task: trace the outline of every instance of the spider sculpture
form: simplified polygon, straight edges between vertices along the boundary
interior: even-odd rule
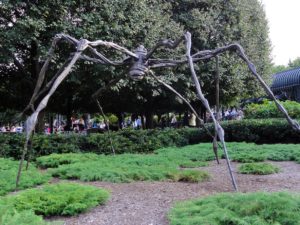
[[[223,52],[230,51],[234,52],[247,64],[250,71],[258,80],[266,92],[274,101],[278,109],[282,112],[289,123],[295,130],[300,131],[300,127],[298,123],[290,118],[284,107],[278,102],[270,89],[256,71],[255,67],[246,56],[242,47],[237,44],[232,44],[212,50],[204,50],[191,54],[191,34],[187,32],[176,41],[168,40],[163,40],[159,42],[148,52],[142,44],[133,52],[112,42],[108,42],[100,40],[94,41],[89,41],[85,39],[78,40],[68,35],[62,34],[56,35],[49,50],[47,58],[40,72],[38,80],[32,97],[27,107],[27,110],[31,108],[33,112],[26,122],[26,143],[25,143],[16,183],[18,184],[21,173],[22,164],[27,153],[28,143],[36,124],[39,113],[46,107],[49,99],[70,72],[75,63],[79,60],[85,60],[100,64],[116,66],[130,65],[129,76],[135,80],[141,80],[144,76],[149,75],[179,96],[194,112],[198,119],[200,119],[197,113],[192,107],[186,99],[170,86],[158,78],[154,74],[153,69],[165,67],[175,67],[182,64],[187,64],[190,69],[193,81],[195,84],[197,96],[209,113],[213,121],[216,133],[223,149],[226,158],[229,171],[234,189],[237,190],[237,186],[228,157],[224,136],[224,131],[217,120],[216,120],[207,100],[203,94],[193,64],[199,61],[216,57]],[[47,85],[41,89],[47,69],[57,44],[63,40],[76,47],[76,51],[70,55],[70,57]],[[163,47],[173,49],[177,47],[182,41],[185,45],[186,49],[186,54],[180,59],[155,59],[151,57],[158,48]],[[121,61],[112,61],[99,52],[96,47],[102,47],[100,46],[114,49],[126,55],[125,59]],[[41,97],[43,98],[37,105],[35,110],[33,104]],[[93,97],[95,97],[99,92],[96,92]]]

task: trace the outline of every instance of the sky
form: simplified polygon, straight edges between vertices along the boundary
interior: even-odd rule
[[[289,60],[293,60],[298,57],[300,57],[300,0],[261,0],[265,8],[266,14],[269,24],[270,31],[269,36],[271,40],[273,49],[272,52],[273,63],[276,65],[288,65]]]

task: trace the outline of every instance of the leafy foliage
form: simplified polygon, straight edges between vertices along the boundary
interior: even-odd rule
[[[15,179],[17,174],[19,163],[19,162],[8,159],[0,158],[0,196],[5,194],[11,191],[15,190]],[[50,176],[46,174],[42,174],[32,165],[29,166],[28,170],[25,170],[26,161],[24,167],[22,174],[19,185],[18,189],[24,189],[45,183],[50,179]]]
[[[233,194],[221,194],[187,202],[179,203],[173,207],[169,215],[170,225],[193,225],[204,224],[223,225],[227,224],[234,225],[272,225],[279,224],[284,225],[299,224],[300,218],[299,210],[300,208],[300,196],[296,194],[282,193],[252,193],[248,194],[237,193]]]
[[[107,200],[110,194],[105,190],[91,186],[83,185],[72,183],[59,183],[43,186],[42,188],[30,189],[23,191],[16,195],[7,196],[0,199],[0,205],[5,205],[14,208],[17,212],[21,212],[31,210],[36,214],[45,216],[66,215],[75,215],[85,211],[100,204],[104,204]]]
[[[298,67],[300,67],[300,57],[298,57],[291,61],[292,60],[290,60],[287,66],[281,65],[273,65],[272,68],[272,74],[273,74],[285,71],[285,70],[294,69]]]
[[[244,164],[240,165],[238,169],[239,173],[246,174],[253,174],[264,175],[271,174],[279,172],[279,168],[278,167],[273,165],[274,164],[266,163],[246,163]]]
[[[55,34],[63,32],[78,38],[86,38],[92,40],[101,39],[115,42],[132,50],[142,43],[149,49],[159,40],[163,38],[170,38],[175,39],[181,36],[184,30],[190,30],[193,34],[193,43],[196,49],[210,49],[233,42],[240,42],[245,48],[247,53],[257,66],[259,72],[267,75],[269,62],[270,46],[267,34],[267,23],[262,6],[258,0],[228,1],[213,1],[209,0],[197,1],[156,1],[150,0],[130,1],[91,0],[86,2],[68,1],[44,1],[39,3],[28,1],[7,1],[0,5],[0,38],[4,44],[0,46],[0,58],[2,63],[0,69],[0,78],[2,86],[0,87],[1,107],[22,109],[28,101],[51,40]],[[76,68],[58,90],[49,104],[51,110],[65,114],[70,114],[72,109],[86,111],[96,111],[95,105],[84,97],[91,95],[100,87],[108,87],[102,96],[103,106],[110,112],[142,112],[166,111],[176,107],[182,110],[186,109],[175,101],[173,96],[151,79],[147,78],[140,82],[129,81],[126,76],[127,71],[123,69],[98,65],[91,63],[78,63]],[[221,91],[222,101],[229,104],[245,93],[250,94],[257,94],[257,83],[249,77],[245,66],[236,65],[236,57],[231,58],[225,53],[221,63]],[[169,70],[159,71],[165,81],[174,86],[182,93],[191,100],[197,100],[190,77],[184,67],[174,71]],[[74,49],[60,43],[61,48],[57,52],[49,71],[46,75],[49,81],[56,70]],[[203,90],[212,97],[211,88],[211,80],[214,69],[214,62],[198,65],[202,72]],[[154,57],[169,57],[173,55],[181,56],[183,47],[181,45],[177,51],[165,50],[160,49]],[[120,59],[121,54],[105,49],[100,50],[111,58]],[[117,78],[115,84],[110,86],[106,84]]]
[[[272,101],[265,100],[262,104],[251,104],[247,106],[244,112],[245,112],[245,118],[250,119],[255,119],[274,118],[282,118],[284,117],[282,113],[278,110],[274,102]],[[280,103],[285,107],[291,117],[294,118],[300,118],[300,103],[294,101],[289,101],[289,100]]]
[[[249,142],[253,142],[262,144],[271,143],[299,143],[300,139],[299,133],[293,130],[290,126],[285,119],[242,119],[244,120],[230,121],[224,121],[220,123],[224,129],[225,133],[225,140],[228,142],[242,142],[244,141]],[[201,131],[194,130],[193,135],[195,138],[193,143],[197,143],[207,141],[211,141],[211,138],[204,129],[199,130]],[[213,124],[208,124],[207,127],[212,133],[214,130]]]

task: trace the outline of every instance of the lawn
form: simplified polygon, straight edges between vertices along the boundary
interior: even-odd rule
[[[92,153],[78,153],[56,154],[40,157],[28,169],[23,171],[19,189],[26,189],[38,185],[47,183],[52,176],[64,179],[79,179],[85,181],[127,182],[140,181],[202,182],[209,179],[209,174],[200,168],[208,165],[214,158],[211,142],[182,147],[173,147],[158,149],[152,154],[99,155]],[[171,224],[189,225],[196,224],[212,224],[216,225],[231,224],[235,225],[242,224],[247,225],[292,224],[299,219],[293,212],[299,212],[299,196],[285,193],[277,193],[273,195],[263,193],[255,194],[222,194],[203,199],[178,204],[169,214]],[[27,224],[40,225],[49,224],[40,216],[63,215],[74,215],[85,211],[99,204],[104,204],[109,195],[105,190],[88,186],[64,184],[45,185],[35,189],[29,189],[21,192],[16,195],[10,195],[0,198],[0,224],[16,224],[23,225]],[[240,163],[239,168],[240,173],[266,174],[280,171],[266,162],[266,160],[281,161],[295,161],[300,163],[300,145],[287,144],[257,145],[250,143],[227,143],[229,154],[232,160]],[[0,158],[0,195],[4,195],[15,189],[15,179],[19,163],[10,159]],[[291,215],[281,207],[284,203],[287,209],[291,211]],[[41,173],[34,165],[47,170]],[[219,157],[223,158],[223,152],[219,149]],[[273,215],[271,209],[279,213]]]
[[[0,158],[0,196],[12,191],[15,190],[17,172],[18,170],[19,163],[20,162],[9,159]],[[25,164],[23,170],[18,189],[24,189],[38,185],[43,184],[49,181],[51,177],[47,174],[43,173],[40,173],[37,168],[34,167],[34,165],[30,165],[27,171],[25,168]]]
[[[88,210],[98,205],[103,204],[107,201],[109,194],[106,190],[98,188],[92,186],[69,183],[60,183],[47,185],[40,188],[34,188],[25,190],[14,195],[10,195],[0,198],[0,224],[5,224],[10,225],[14,224],[29,225],[42,225],[47,224],[40,215],[45,216],[75,215]],[[59,222],[55,222],[55,224],[64,224]]]
[[[200,170],[194,170],[191,168],[206,166],[210,160],[214,160],[214,156],[211,143],[202,143],[204,144],[193,145],[182,147],[172,147],[156,150],[154,154],[125,154],[113,156],[114,155],[98,155],[90,153],[82,154],[78,153],[56,154],[41,157],[37,159],[37,165],[44,168],[52,168],[48,171],[55,177],[59,177],[63,179],[79,179],[85,181],[131,182],[134,181],[142,181],[146,180],[153,181],[165,180],[174,181],[199,182],[208,179],[208,174]],[[300,162],[300,145],[285,144],[259,145],[248,143],[228,143],[229,154],[232,160],[244,163],[261,162],[266,160],[285,161],[295,161]],[[219,149],[219,156],[223,158],[223,153]]]
[[[219,194],[196,200],[178,203],[172,208],[169,214],[170,225],[300,225],[300,216],[299,212],[300,208],[300,198],[299,194],[279,193],[263,193],[259,192],[257,193],[251,193]]]

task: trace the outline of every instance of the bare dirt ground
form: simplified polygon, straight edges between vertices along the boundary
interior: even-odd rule
[[[210,166],[199,169],[208,171],[211,176],[209,181],[201,183],[151,182],[138,182],[121,184],[98,182],[88,182],[92,185],[110,190],[111,194],[111,199],[107,202],[105,206],[99,206],[86,213],[76,216],[67,218],[65,217],[54,218],[65,221],[65,225],[159,225],[168,225],[167,214],[173,204],[179,201],[202,197],[222,192],[232,192],[233,188],[229,176],[226,163],[223,159],[220,165],[217,165],[216,162],[211,162]],[[292,162],[270,162],[282,168],[279,173],[270,175],[244,175],[235,173],[240,193],[241,192],[268,191],[266,192],[282,191],[300,192],[300,164]],[[234,170],[236,170],[237,164],[233,163]]]

